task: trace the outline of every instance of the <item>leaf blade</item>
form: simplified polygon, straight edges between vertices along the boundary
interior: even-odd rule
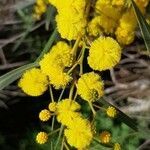
[[[33,63],[29,64],[22,66],[7,73],[0,77],[0,90],[4,89],[4,88],[14,81],[18,79],[26,69],[29,69],[37,66],[37,63]]]
[[[40,60],[43,56],[49,49],[52,45],[55,40],[55,39],[58,34],[57,30],[55,29],[49,39],[43,50],[40,55],[35,61],[36,62],[32,63],[22,66],[7,73],[1,76],[0,77],[0,90],[4,89],[7,86],[19,78],[23,73],[25,71],[28,69],[39,66],[39,62]]]
[[[133,0],[131,0],[133,8],[134,8],[135,15],[136,15],[139,26],[142,34],[143,40],[144,38],[145,45],[148,51],[150,52],[150,26],[149,26],[141,12]]]

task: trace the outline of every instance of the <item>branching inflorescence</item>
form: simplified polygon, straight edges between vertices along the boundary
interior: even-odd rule
[[[119,143],[115,142],[111,142],[111,133],[104,131],[100,133],[96,133],[93,121],[96,114],[93,104],[104,95],[104,83],[99,73],[100,71],[104,71],[112,68],[119,63],[123,46],[131,44],[134,40],[137,23],[133,9],[130,4],[129,0],[48,0],[50,1],[42,0],[37,0],[35,8],[34,16],[36,19],[40,19],[42,15],[46,10],[46,8],[49,4],[54,6],[57,9],[56,20],[57,29],[61,36],[62,40],[57,42],[43,58],[39,61],[39,68],[33,68],[25,72],[19,82],[19,87],[27,94],[31,96],[40,96],[50,87],[51,101],[47,109],[42,110],[39,114],[40,120],[44,122],[47,121],[53,117],[56,117],[57,122],[61,124],[61,128],[57,129],[53,126],[51,132],[60,131],[61,136],[65,138],[64,143],[67,142],[72,147],[82,150],[88,148],[94,138],[99,136],[99,142],[103,144],[110,144],[114,150],[120,150],[121,148]],[[69,96],[65,98],[60,97],[58,101],[53,97],[51,84],[55,90],[68,88],[70,89]],[[81,99],[88,103],[92,113],[93,113],[93,117],[85,118],[82,113],[82,106],[79,101],[77,95],[79,95]],[[48,139],[49,134],[43,132],[39,132],[35,140],[40,144],[45,143]],[[106,109],[103,109],[108,117],[113,118],[117,117],[117,111],[114,107],[110,106]],[[135,0],[141,11],[145,14],[145,9],[148,3],[148,0]],[[91,72],[85,72],[83,61],[85,58],[85,52],[89,53],[87,60],[88,65],[92,69]],[[56,122],[52,121],[53,125]]]

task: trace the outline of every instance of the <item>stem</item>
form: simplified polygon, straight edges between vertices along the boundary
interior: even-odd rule
[[[77,97],[78,94],[76,89],[75,95],[73,99],[73,101],[75,101]]]
[[[67,73],[69,74],[78,66],[76,65],[81,65],[83,62],[85,50],[86,48],[85,47],[87,46],[84,45],[81,51],[82,53],[80,57],[75,63],[69,70]],[[81,67],[82,69],[81,70],[83,70],[83,67]],[[83,71],[79,71],[81,72]]]
[[[50,96],[52,101],[53,102],[54,102],[54,98],[51,85],[49,85]]]
[[[79,63],[77,62],[68,70],[67,74],[70,74],[76,67]]]
[[[75,87],[74,83],[73,83],[70,90],[69,95],[69,99],[72,99],[73,97],[74,87]]]
[[[64,145],[66,149],[66,150],[70,150],[70,149],[66,143],[64,141]]]
[[[91,109],[94,116],[96,115],[96,111],[95,111],[91,102],[88,102]]]
[[[55,116],[53,116],[52,121],[52,128],[51,126],[52,131],[53,131],[55,123]],[[65,88],[64,88],[61,93],[58,99],[58,103],[60,101],[62,97],[65,90]]]
[[[84,56],[86,47],[85,43],[84,45],[81,51],[82,51],[82,54],[79,60],[80,70],[79,76],[80,75],[84,74],[83,73],[83,64]]]
[[[52,124],[51,129],[53,132],[55,121],[55,116],[53,116],[52,120]]]
[[[93,140],[99,143],[100,144],[102,143],[96,138],[94,137],[93,136]]]
[[[106,111],[106,109],[95,104],[93,104],[93,106],[99,109],[101,109],[105,111]]]
[[[49,133],[48,136],[50,136],[56,133],[62,129],[60,128],[57,129]]]
[[[57,137],[56,147],[55,145],[55,150],[57,150],[57,147],[59,143],[61,136],[63,132],[64,127],[65,126],[61,125],[58,138]]]
[[[58,102],[61,100],[65,90],[65,89],[64,87],[58,99]]]
[[[78,48],[79,43],[81,39],[82,35],[80,34],[77,39],[74,45],[72,50],[73,56],[74,59],[76,57],[76,53]]]
[[[61,147],[61,149],[59,150],[63,150],[64,146],[64,135],[63,137]]]
[[[53,150],[53,142],[51,140],[51,150]]]
[[[93,136],[93,140],[97,142],[99,144],[103,146],[104,146],[99,140],[100,139],[98,139],[94,137]],[[107,149],[111,149],[112,150],[113,144],[111,143],[110,142],[108,146],[112,146],[111,147],[107,147]],[[104,147],[104,149],[102,150],[106,150],[106,147]]]

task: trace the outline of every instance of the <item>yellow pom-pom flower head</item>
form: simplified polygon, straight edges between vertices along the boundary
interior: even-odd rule
[[[121,11],[122,13],[122,8],[120,7],[116,7],[112,5],[112,0],[97,0],[96,5],[95,5],[97,13],[102,14],[103,14],[108,17],[114,20],[118,21],[119,17],[120,18],[122,14]]]
[[[63,125],[67,125],[67,126],[71,123],[73,118],[76,118],[80,116],[80,114],[76,111],[80,110],[80,106],[77,102],[73,101],[70,99],[65,99],[61,100],[59,103],[58,101],[56,113],[57,114],[57,118],[58,122],[62,123]]]
[[[114,145],[114,149],[112,150],[121,150],[121,147],[119,143],[115,143]]]
[[[86,73],[82,75],[81,76],[78,81],[77,84],[77,91],[80,96],[85,100],[91,102],[95,101],[101,97],[102,95],[103,97],[104,91],[104,85],[102,80],[100,76],[97,74],[93,72],[89,72],[91,73]]]
[[[44,58],[39,62],[42,71],[48,76],[51,84],[53,84],[56,89],[62,88],[66,86],[71,80],[72,78],[65,72],[65,68],[71,66],[73,61],[73,56],[71,51],[71,47],[67,44],[64,42],[59,42],[54,46],[53,46],[50,52],[44,55]]]
[[[114,107],[110,106],[106,109],[106,113],[109,117],[113,118],[116,117],[117,113],[117,111]]]
[[[18,84],[19,87],[27,94],[31,96],[39,96],[43,94],[47,89],[48,85],[48,81],[47,78],[45,74],[43,74],[41,70],[37,68],[32,68],[34,69],[27,70],[22,76]]]
[[[121,48],[117,41],[110,37],[100,37],[94,41],[93,42],[91,45],[89,52],[88,61],[88,63],[92,69],[101,71],[105,70],[110,69],[116,65],[120,60],[121,56]]]
[[[99,18],[99,25],[103,30],[106,34],[108,34],[113,33],[115,29],[117,26],[117,25],[116,21],[104,15],[100,15]]]
[[[124,45],[128,45],[132,43],[134,41],[135,35],[135,31],[133,30],[128,30],[128,28],[126,28],[118,27],[115,33],[116,35],[117,40],[120,44]]]
[[[56,62],[54,63],[58,63],[58,65],[66,67],[70,67],[71,66],[73,62],[73,57],[71,49],[72,51],[72,49],[68,44],[62,41],[59,42],[54,46],[53,47],[50,53],[51,53],[52,56],[53,54],[54,60],[55,61],[55,59],[59,62]]]
[[[48,138],[48,134],[45,132],[39,132],[36,137],[36,142],[40,144],[45,144],[47,142]]]
[[[58,70],[60,69],[56,67],[58,66],[54,66],[57,68],[53,68],[52,72],[53,71],[51,74],[49,74],[50,83],[53,84],[54,88],[57,89],[63,88],[67,86],[72,79],[72,77],[66,73],[61,70],[62,69]]]
[[[134,40],[135,34],[135,30],[137,26],[137,22],[136,17],[134,13],[134,10],[132,9],[128,9],[122,16],[119,22],[119,26],[117,27],[116,32],[115,31],[116,37],[117,39],[120,44],[127,45],[131,44]]]
[[[48,2],[56,7],[58,12],[60,13],[65,10],[68,9],[70,9],[70,13],[72,11],[75,11],[82,14],[85,8],[86,2],[86,0],[62,0],[64,1],[60,0],[48,0],[50,1]]]
[[[97,16],[95,17],[88,23],[88,27],[87,30],[89,35],[92,36],[96,36],[94,37],[101,35],[102,33],[102,29],[101,29],[99,24],[100,18],[101,17]]]
[[[78,36],[84,33],[84,29],[86,25],[86,21],[84,17],[80,18],[78,18],[76,12],[75,14],[71,14],[66,12],[59,14],[56,16],[57,27],[58,31],[60,34],[62,38],[69,40],[76,40]]]
[[[38,20],[41,18],[42,14],[46,12],[47,6],[46,1],[42,0],[37,0],[36,3],[35,7],[34,5],[34,10],[33,17]]]
[[[79,35],[84,33],[86,31],[84,31],[86,24],[86,18],[84,12],[85,12],[86,0],[53,0],[49,0],[49,2],[57,8],[58,14],[56,17],[57,28],[59,33],[60,33],[61,37],[68,40],[73,40],[77,39]]]
[[[55,44],[52,48],[49,53],[45,54],[43,59],[41,60],[39,64],[40,64],[41,69],[46,75],[50,75],[53,71],[52,69],[54,68],[55,69],[57,68],[59,70],[64,68],[65,67],[70,67],[72,65],[73,61],[73,56],[71,51],[71,47],[66,43],[62,41],[58,42],[56,45]]]
[[[111,139],[111,134],[107,131],[103,131],[100,135],[100,141],[105,144],[109,143]]]
[[[44,122],[49,120],[51,116],[51,114],[49,110],[45,109],[43,110],[39,113],[39,116],[40,120]]]
[[[116,6],[121,7],[125,6],[126,1],[124,0],[112,0],[112,5]]]
[[[71,125],[65,129],[64,133],[66,137],[68,143],[72,146],[78,149],[83,149],[90,145],[91,141],[93,137],[93,135],[90,123],[87,120],[80,117],[76,118],[74,118]]]
[[[48,106],[48,107],[51,112],[55,112],[57,109],[57,103],[55,102],[51,102]]]

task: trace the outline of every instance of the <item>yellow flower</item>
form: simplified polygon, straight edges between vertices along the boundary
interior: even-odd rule
[[[128,30],[128,28],[124,28],[118,27],[115,33],[116,35],[117,40],[120,44],[127,45],[131,44],[134,40],[135,38],[135,31],[134,30],[132,31],[133,30]]]
[[[109,117],[113,118],[116,117],[117,113],[117,111],[114,107],[110,106],[106,109],[106,113]]]
[[[49,110],[45,109],[43,110],[39,113],[39,116],[40,120],[44,122],[49,120],[51,116],[51,114]]]
[[[123,7],[125,4],[125,0],[112,0],[112,5],[120,7]]]
[[[88,25],[88,29],[87,29],[90,36],[97,36],[102,34],[102,31],[99,25],[99,20],[100,20],[99,16],[94,17],[91,21],[90,21]]]
[[[116,35],[116,39],[117,37],[118,42],[124,45],[128,45],[132,43],[134,40],[135,34],[135,30],[137,26],[137,21],[135,16],[134,11],[133,9],[128,9],[123,15],[120,20],[119,23],[119,25],[115,33]]]
[[[73,57],[71,49],[72,51],[72,49],[68,44],[62,41],[58,42],[55,46],[54,45],[51,51],[50,52],[53,57],[54,60],[52,61],[57,61],[54,63],[58,63],[58,65],[66,67],[70,67],[71,66],[73,62]]]
[[[119,143],[115,143],[114,145],[114,149],[112,150],[121,150],[121,147]]]
[[[69,40],[76,40],[79,35],[83,34],[85,29],[84,29],[86,25],[86,20],[84,16],[82,17],[80,16],[81,14],[72,13],[64,11],[65,12],[62,12],[56,16],[57,27],[58,31],[60,34],[62,38]]]
[[[71,48],[64,42],[59,42],[54,46],[53,46],[50,52],[44,55],[44,58],[39,62],[42,71],[47,75],[48,75],[51,85],[52,83],[56,89],[63,88],[70,82],[72,78],[68,74],[64,72],[65,68],[66,67],[70,67],[72,64],[73,60],[73,56],[71,50]]]
[[[133,8],[129,8],[131,9],[127,9],[127,10],[122,16],[120,19],[119,23],[121,24],[119,26],[123,28],[127,28],[127,30],[131,30],[132,31],[133,29],[134,31],[137,26],[137,21]]]
[[[51,74],[53,72],[53,68],[55,69],[57,65],[58,70],[59,69],[63,69],[65,67],[70,67],[72,65],[73,61],[73,56],[71,51],[71,47],[66,43],[61,41],[59,42],[55,45],[52,48],[49,53],[45,54],[43,59],[41,60],[39,64],[40,64],[41,70],[47,75]]]
[[[103,131],[100,135],[100,141],[105,144],[109,143],[111,139],[111,134],[107,131]]]
[[[87,120],[80,117],[76,118],[74,118],[72,124],[73,125],[71,125],[66,129],[65,129],[64,133],[66,137],[68,143],[72,146],[78,149],[82,149],[85,148],[90,145],[91,141],[93,137],[91,126],[89,122]]]
[[[55,112],[57,108],[57,103],[55,102],[51,102],[48,106],[48,107],[51,112]]]
[[[44,0],[37,0],[36,3],[36,5],[34,7],[34,12],[33,17],[35,17],[35,19],[39,20],[41,18],[42,14],[46,12],[47,6]]]
[[[36,141],[37,143],[42,144],[46,143],[48,139],[48,134],[44,132],[39,132],[36,137]]]
[[[48,0],[48,2],[56,7],[56,6],[60,4],[58,3],[62,1],[60,0]]]
[[[113,33],[115,28],[117,27],[117,24],[115,20],[111,19],[111,18],[106,16],[102,14],[102,15],[99,16],[99,24],[102,29],[103,27],[104,32],[108,34],[111,33]]]
[[[76,102],[69,99],[65,99],[61,100],[59,103],[58,101],[56,113],[57,113],[57,118],[58,122],[62,123],[64,125],[69,125],[71,123],[72,119],[79,117],[81,115],[77,112],[80,108],[80,105]]]
[[[77,37],[81,34],[83,34],[85,29],[84,29],[86,25],[86,20],[85,15],[84,13],[86,4],[86,0],[63,0],[65,1],[59,0],[49,0],[49,2],[55,6],[57,8],[58,14],[56,17],[57,27],[58,30],[61,35],[61,37],[66,39],[69,40],[73,40],[77,39]]]
[[[65,11],[66,10],[72,12],[76,11],[78,13],[82,14],[84,11],[86,3],[86,0],[62,0],[64,1],[60,0],[49,0],[49,3],[55,6],[56,7],[58,12],[61,13],[61,11]]]
[[[88,63],[92,69],[101,71],[105,70],[110,69],[116,65],[120,60],[121,56],[121,48],[119,44],[113,38],[109,37],[100,37],[94,41],[91,45],[91,47],[89,51]]]
[[[53,84],[54,88],[57,89],[63,88],[67,86],[67,85],[72,79],[73,78],[66,73],[61,70],[58,69],[56,65],[55,68],[56,66],[55,70],[54,68],[50,71],[52,71],[49,75],[50,83]]]
[[[81,76],[78,81],[77,84],[77,91],[80,96],[85,100],[92,102],[98,99],[102,96],[103,96],[104,92],[104,85],[102,80],[100,76],[97,74],[93,72],[89,72],[91,73],[86,73],[82,75]]]
[[[123,8],[118,7],[114,7],[111,3],[112,0],[97,0],[95,7],[96,7],[96,11],[100,14],[102,14],[108,17],[117,21],[121,16],[122,12],[121,13],[122,9]]]
[[[45,77],[45,73],[44,75],[41,70],[36,68],[32,68],[34,69],[27,70],[22,76],[22,77],[19,82],[18,85],[25,93],[31,96],[38,96],[43,94],[47,89],[48,81],[46,75]]]

